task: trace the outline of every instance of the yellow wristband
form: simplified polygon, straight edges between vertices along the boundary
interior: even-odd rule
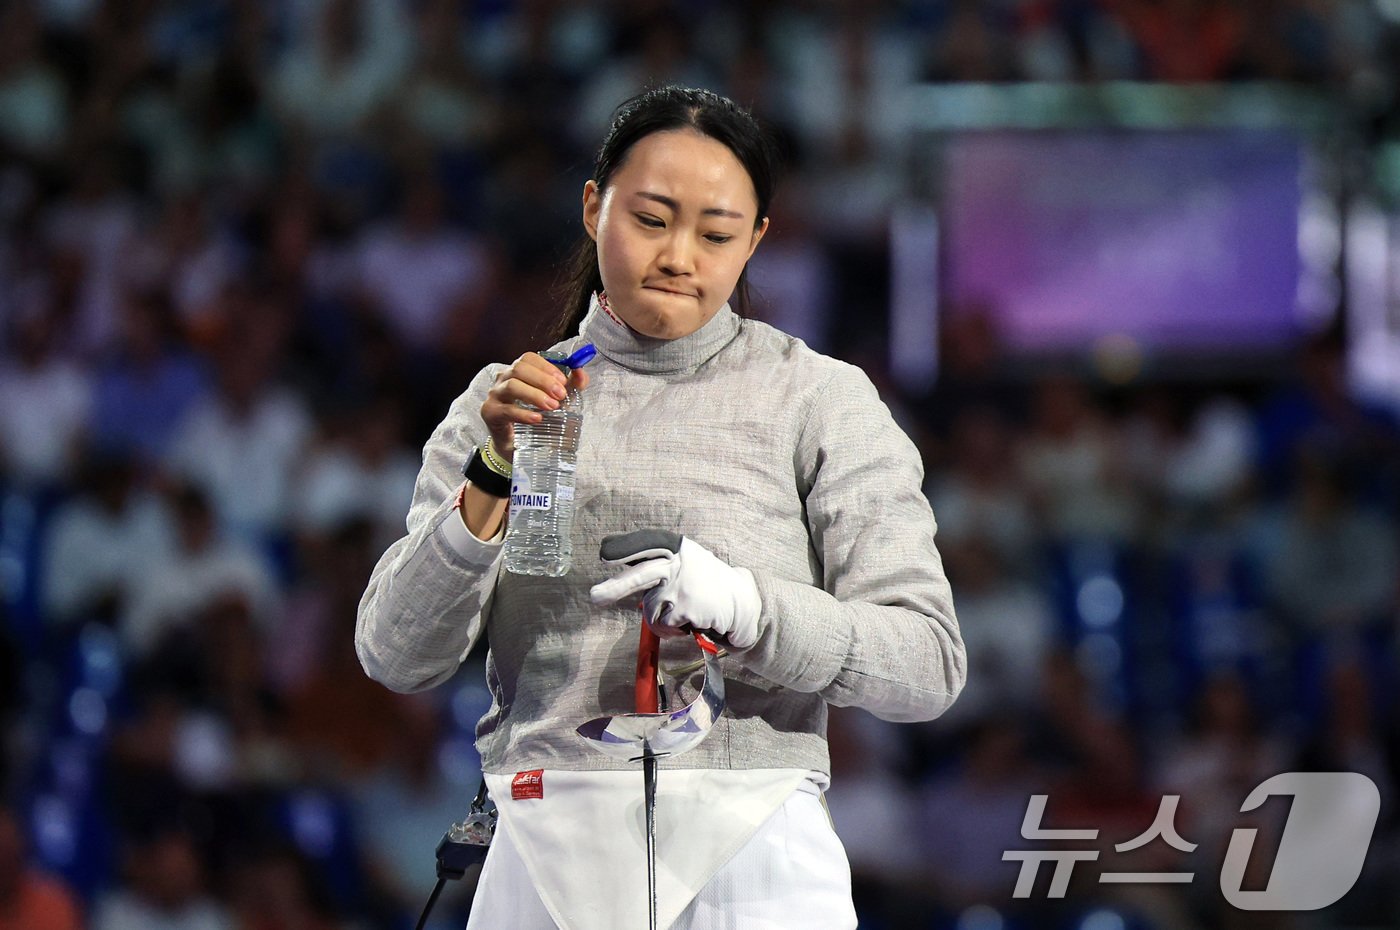
[[[494,446],[493,440],[489,440],[482,449],[482,459],[489,469],[506,478],[510,478],[513,470],[512,465],[503,458],[497,451]]]

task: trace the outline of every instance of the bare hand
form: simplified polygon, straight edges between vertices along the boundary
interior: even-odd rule
[[[539,423],[542,418],[541,411],[558,410],[569,388],[581,390],[588,384],[589,376],[583,368],[573,370],[567,379],[563,371],[537,353],[531,352],[523,355],[498,375],[481,408],[481,415],[491,435],[495,450],[508,461],[514,457],[514,424],[519,423]],[[538,409],[525,408],[522,403]]]

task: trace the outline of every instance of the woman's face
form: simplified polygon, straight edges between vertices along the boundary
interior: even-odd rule
[[[712,318],[732,294],[743,269],[767,228],[767,217],[756,226],[757,200],[752,181],[743,165],[726,145],[696,132],[686,129],[653,133],[635,142],[604,191],[591,180],[584,187],[583,218],[586,231],[596,241],[601,276],[612,311],[635,331],[654,338],[675,339],[696,331]]]

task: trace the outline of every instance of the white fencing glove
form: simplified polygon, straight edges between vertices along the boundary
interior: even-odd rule
[[[757,643],[761,601],[753,575],[748,569],[731,567],[693,540],[665,530],[643,530],[605,537],[599,555],[604,564],[628,566],[617,575],[590,588],[591,603],[602,607],[643,593],[643,616],[650,627],[660,636],[683,636],[694,630],[722,640],[735,649],[746,649]]]

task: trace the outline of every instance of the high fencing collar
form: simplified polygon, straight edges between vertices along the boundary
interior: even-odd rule
[[[739,331],[741,319],[726,302],[707,323],[694,333],[672,340],[659,339],[640,334],[626,325],[607,306],[605,293],[594,293],[589,310],[580,327],[580,333],[587,341],[592,342],[600,353],[620,365],[636,371],[661,374],[693,370],[709,360],[729,343]]]

